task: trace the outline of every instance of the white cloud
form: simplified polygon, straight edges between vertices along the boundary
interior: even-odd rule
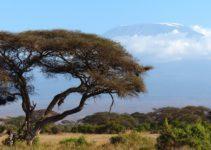
[[[177,26],[184,26],[182,24],[178,23],[165,22],[164,23],[160,23],[161,25],[174,26],[172,27]]]
[[[113,39],[119,42],[123,45],[136,57],[142,56],[146,56],[151,59],[163,61],[178,60],[189,58],[201,58],[210,59],[211,57],[211,30],[207,29],[205,29],[197,25],[191,27],[196,31],[204,35],[205,36],[197,37],[193,37],[185,36],[187,35],[176,30],[171,31],[173,32],[150,36],[141,36],[137,35],[131,36],[124,36],[114,37]]]
[[[192,28],[193,30],[202,34],[206,36],[211,36],[211,29],[206,29],[198,25],[196,25],[192,26]]]

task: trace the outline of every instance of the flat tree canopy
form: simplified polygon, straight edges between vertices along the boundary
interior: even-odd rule
[[[59,121],[67,116],[81,111],[87,99],[102,94],[116,95],[120,97],[133,96],[145,91],[145,86],[143,80],[142,75],[151,68],[142,66],[119,44],[108,39],[103,38],[96,35],[63,30],[52,30],[50,31],[29,31],[18,33],[0,32],[0,84],[0,89],[4,89],[3,94],[15,98],[13,99],[22,99],[22,108],[26,115],[25,127],[26,133],[24,133],[23,137],[28,137],[29,133],[33,135],[39,131],[43,126],[49,123]],[[60,93],[56,93],[54,98],[50,102],[42,118],[35,123],[31,121],[32,114],[36,107],[36,104],[32,103],[30,99],[30,94],[33,93],[33,86],[31,81],[33,78],[32,70],[36,68],[40,68],[44,74],[49,76],[64,75],[71,77],[69,80],[74,79],[78,79],[81,83],[77,86],[71,87]],[[62,113],[51,116],[48,115],[56,105],[61,105],[69,94],[73,93],[78,93],[82,96],[78,99],[79,103],[78,106],[72,109],[67,110]],[[7,84],[3,84],[4,81]]]

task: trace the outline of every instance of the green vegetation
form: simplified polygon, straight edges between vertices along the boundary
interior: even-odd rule
[[[132,145],[134,145],[133,149],[159,149],[164,150],[181,148],[190,149],[196,149],[207,150],[211,148],[211,132],[210,113],[210,109],[203,107],[188,106],[183,108],[176,108],[168,107],[156,109],[152,112],[146,113],[120,114],[116,113],[100,112],[86,117],[78,121],[79,122],[64,121],[58,124],[49,124],[44,127],[41,133],[53,134],[68,133],[100,134],[119,134],[110,138],[110,142],[100,147],[102,149],[128,149]],[[84,137],[74,138],[70,137],[65,139],[60,142],[60,146],[63,148],[82,149],[96,149],[96,144],[93,148],[93,143],[88,143]],[[17,128],[24,119],[23,117],[11,117],[4,120],[4,123],[0,127],[1,134],[7,129],[11,129],[11,126],[15,131]],[[155,135],[159,135],[157,139],[145,138],[140,135],[144,132],[153,133],[158,133]],[[38,144],[33,145],[39,145],[39,139],[36,140]],[[16,142],[19,144],[21,142]]]
[[[103,125],[108,124],[112,122],[112,123],[124,126],[126,129],[130,129],[133,128],[138,125],[138,123],[137,119],[132,116],[128,114],[108,113],[110,112],[98,112],[100,113],[96,113],[92,115],[86,117],[80,120],[80,122],[87,124],[96,125]]]
[[[42,140],[47,138],[46,135],[41,135],[40,142],[37,143],[39,144],[34,144],[30,146],[28,146],[23,142],[17,142],[14,146],[10,147],[3,145],[0,149],[7,150],[20,150],[18,149],[25,150],[43,150],[47,149],[56,150],[70,150],[68,149],[77,150],[127,150],[129,149],[134,150],[138,150],[142,149],[147,150],[154,150],[156,141],[155,138],[148,137],[144,137],[147,135],[143,135],[137,132],[130,132],[132,133],[123,134],[119,134],[118,136],[125,139],[125,142],[111,143],[110,137],[113,138],[112,136],[107,136],[106,138],[102,136],[101,137],[100,141],[102,141],[97,143],[94,141],[90,141],[90,138],[92,138],[97,135],[89,135],[87,138],[87,135],[83,136],[71,137],[67,137],[60,139],[55,138],[52,142],[48,141],[46,142],[42,142]],[[51,135],[51,139],[54,136],[56,135]],[[113,135],[115,139],[116,136],[117,135]]]
[[[92,126],[109,124],[109,123],[121,126],[128,130],[145,131],[149,131],[155,133],[159,133],[163,128],[163,124],[165,121],[165,119],[168,119],[169,124],[176,126],[182,124],[194,124],[200,122],[210,122],[208,114],[209,114],[210,110],[210,109],[204,107],[198,106],[189,106],[182,108],[166,107],[158,109],[154,109],[154,111],[153,112],[145,113],[140,113],[138,112],[130,114],[121,114],[104,112],[96,113],[92,115],[86,117],[80,120],[80,123],[88,125],[92,125]]]
[[[114,122],[109,122],[111,123],[107,123],[103,125],[96,125],[86,124],[82,125],[74,126],[71,131],[75,133],[91,133],[104,134],[102,133],[113,134],[123,132],[127,129],[122,125],[113,123]]]
[[[109,150],[109,147],[113,147],[115,149],[121,147],[123,149],[132,149],[130,148],[140,150],[148,149],[147,150],[155,149],[154,145],[155,141],[151,138],[147,138],[142,136],[137,132],[132,132],[128,134],[121,134],[117,136],[111,137],[110,140],[110,144],[112,144],[108,146],[108,148]]]
[[[145,131],[149,131],[153,133],[160,133],[163,129],[163,125],[166,119],[168,120],[168,124],[178,127],[183,125],[190,124],[190,125],[195,124],[199,122],[203,122],[210,123],[209,115],[210,109],[204,107],[190,106],[186,106],[188,107],[180,108],[166,107],[164,108],[156,109],[152,112],[146,113],[140,113],[138,112],[130,114],[123,114],[104,112],[99,112],[92,115],[87,116],[77,122],[64,121],[59,124],[49,124],[45,126],[41,132],[43,133],[56,134],[63,132],[71,133],[96,133],[101,134],[106,133],[111,134],[118,133],[122,133],[128,130],[135,130],[140,132]],[[17,117],[11,117],[4,119],[4,123],[0,127],[1,132],[6,129],[11,129],[17,130],[21,124],[24,120],[24,117],[21,116]]]
[[[60,144],[69,144],[72,143],[70,144],[74,143],[76,146],[81,145],[87,145],[88,143],[83,136],[82,137],[76,138],[71,138],[65,139],[61,141],[60,140]]]
[[[157,140],[157,148],[161,150],[165,149],[169,150],[173,148],[181,148],[187,146],[191,148],[201,149],[205,150],[209,150],[211,147],[211,128],[210,124],[204,124],[200,123],[192,124],[182,124],[175,126],[169,125],[167,120],[166,120],[162,131],[161,132],[159,137]]]
[[[3,133],[6,129],[7,128],[3,125],[0,125],[0,133]]]

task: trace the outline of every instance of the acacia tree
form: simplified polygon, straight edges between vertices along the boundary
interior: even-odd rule
[[[22,108],[25,113],[25,121],[18,133],[18,138],[31,143],[35,137],[46,124],[52,123],[61,120],[67,116],[78,112],[82,110],[87,100],[101,94],[108,94],[111,96],[116,95],[120,97],[124,97],[129,95],[133,96],[145,91],[145,87],[142,76],[151,67],[145,67],[137,63],[130,54],[129,55],[122,46],[112,41],[95,35],[63,30],[53,30],[51,31],[31,31],[16,33],[0,32],[0,69],[4,75],[4,79],[7,79],[7,84],[0,84],[0,88],[4,88],[4,93],[13,98],[13,100],[18,99],[22,100]],[[50,102],[44,114],[37,120],[32,122],[32,115],[36,108],[36,104],[32,103],[30,96],[34,90],[32,83],[33,75],[33,70],[36,68],[40,68],[43,74],[47,74],[49,77],[57,75],[63,75],[71,77],[69,80],[75,79],[80,81],[78,85],[70,87],[62,92],[56,94]],[[56,105],[61,105],[66,100],[69,95],[77,92],[81,97],[77,99],[78,103],[76,107],[51,116],[48,115]],[[3,75],[0,81],[3,82]]]

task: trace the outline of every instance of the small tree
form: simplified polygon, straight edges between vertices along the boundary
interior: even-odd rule
[[[124,97],[129,95],[133,96],[145,91],[145,88],[142,76],[151,67],[144,67],[138,64],[133,58],[121,45],[112,41],[90,34],[85,34],[78,32],[74,32],[62,30],[54,30],[52,31],[30,31],[19,33],[14,33],[0,32],[0,70],[2,70],[7,80],[6,86],[1,85],[0,87],[4,88],[4,93],[11,95],[16,99],[20,98],[22,101],[22,108],[26,115],[24,124],[18,134],[18,138],[31,143],[35,137],[45,125],[64,119],[67,116],[78,112],[82,110],[86,101],[90,98],[103,94],[116,95],[120,97]],[[56,94],[49,104],[41,118],[36,121],[32,121],[32,115],[35,110],[36,106],[30,99],[30,94],[33,93],[33,86],[31,83],[33,75],[32,72],[35,68],[40,68],[42,72],[50,77],[57,75],[63,75],[68,76],[78,81],[78,85],[67,89],[60,93]],[[74,93],[78,93],[81,95],[78,106],[72,109],[67,110],[59,114],[49,116],[49,114],[56,105],[61,105],[68,96]],[[1,79],[2,83],[5,80]]]

